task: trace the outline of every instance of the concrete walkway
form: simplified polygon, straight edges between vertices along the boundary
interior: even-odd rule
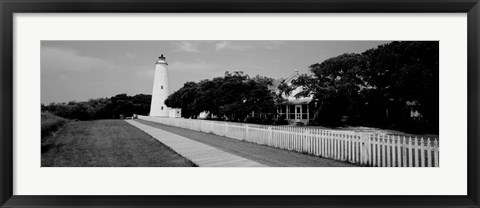
[[[136,122],[172,133],[215,148],[262,164],[269,167],[355,167],[355,165],[348,163],[334,160],[287,150],[264,145],[260,145],[253,143],[230,138],[208,133],[176,127],[164,125],[159,123],[137,119],[135,120]]]
[[[263,167],[266,166],[254,161],[243,158],[226,152],[193,140],[153,127],[143,124],[133,120],[125,120],[130,124],[136,127],[150,135],[162,143],[168,146],[176,152],[201,167]]]

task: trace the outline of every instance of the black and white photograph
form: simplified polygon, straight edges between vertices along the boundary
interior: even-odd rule
[[[439,145],[439,41],[421,41],[381,40],[377,41],[283,40],[42,40],[40,45],[41,150],[41,167],[300,167],[440,167]]]

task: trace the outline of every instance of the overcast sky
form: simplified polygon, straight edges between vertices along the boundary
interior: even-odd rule
[[[91,98],[109,97],[122,93],[133,95],[141,93],[151,94],[155,64],[159,55],[164,54],[168,63],[170,94],[182,87],[186,81],[198,81],[224,75],[225,71],[242,71],[251,76],[260,75],[277,79],[289,77],[296,69],[303,73],[309,73],[308,66],[345,53],[358,53],[388,42],[384,41],[41,41],[41,102],[45,104],[53,102],[85,101]]]

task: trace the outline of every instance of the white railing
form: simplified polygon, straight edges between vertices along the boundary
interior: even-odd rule
[[[345,131],[312,128],[306,127],[276,126],[236,123],[191,119],[138,116],[139,119],[163,124],[217,135],[258,144],[280,148],[332,159],[349,162],[365,166],[386,167],[439,167],[439,143],[437,138],[424,138],[377,134],[367,132]]]

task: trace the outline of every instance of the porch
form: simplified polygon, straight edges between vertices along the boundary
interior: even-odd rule
[[[308,102],[299,102],[295,103],[291,102],[285,102],[287,103],[278,104],[277,107],[277,112],[281,118],[286,120],[290,123],[288,124],[303,125],[308,125],[310,118],[312,118],[311,111]]]

